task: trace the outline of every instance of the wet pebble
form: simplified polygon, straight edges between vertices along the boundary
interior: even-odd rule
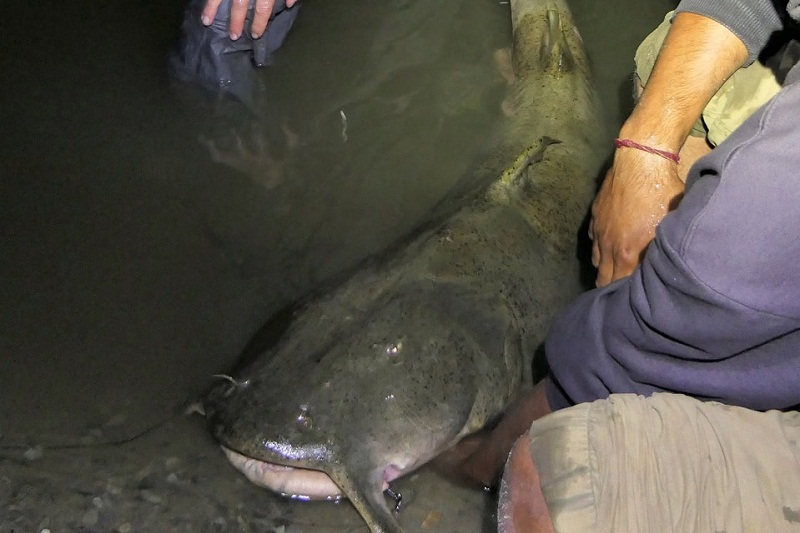
[[[98,522],[99,516],[99,512],[97,508],[93,508],[84,513],[81,521],[84,527],[89,528],[93,527]]]
[[[117,496],[118,496],[122,493],[122,489],[118,486],[109,481],[109,482],[106,483],[105,488],[106,492],[107,492],[112,495]]]
[[[6,514],[5,519],[12,522],[16,521],[24,515],[23,511],[19,507],[15,505],[10,505],[6,510]]]
[[[111,427],[120,426],[124,424],[126,420],[126,415],[121,413],[112,416],[102,425],[106,427]]]
[[[33,447],[29,448],[24,452],[23,456],[27,461],[31,462],[42,458],[44,454],[43,446],[38,445]]]
[[[147,474],[139,478],[138,477],[137,488],[141,490],[147,490],[155,487],[157,478],[153,473],[149,472]]]
[[[428,529],[436,526],[441,520],[441,513],[436,510],[430,510],[421,524],[422,529]]]
[[[179,482],[178,476],[174,473],[170,473],[166,478],[166,482],[173,484],[178,484]]]
[[[213,522],[213,527],[214,531],[225,531],[227,528],[227,521],[225,518],[221,517],[217,517]]]
[[[133,529],[131,524],[127,522],[125,522],[118,527],[117,530],[118,533],[131,533],[132,529]]]
[[[141,499],[149,503],[154,504],[159,504],[162,502],[162,498],[149,490],[144,489],[140,491],[140,495]]]

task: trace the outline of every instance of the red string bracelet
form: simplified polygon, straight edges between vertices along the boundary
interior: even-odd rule
[[[637,149],[645,152],[654,154],[679,164],[680,158],[678,154],[664,150],[662,150],[643,145],[629,139],[622,139],[618,138],[614,140],[616,148],[625,147]]]

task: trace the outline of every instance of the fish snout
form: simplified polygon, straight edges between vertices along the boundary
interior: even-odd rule
[[[249,386],[250,381],[245,379],[238,380],[228,375],[219,374],[213,376],[217,381],[212,387],[206,395],[202,403],[206,418],[214,425],[226,410],[230,403],[238,394]]]

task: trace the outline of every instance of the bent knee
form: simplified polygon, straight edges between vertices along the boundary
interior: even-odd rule
[[[525,433],[516,442],[509,456],[501,482],[498,512],[498,532],[503,533],[550,533],[554,531],[542,491],[538,472],[531,456],[529,445],[529,434]]]

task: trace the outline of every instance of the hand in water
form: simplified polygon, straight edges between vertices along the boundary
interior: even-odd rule
[[[529,429],[533,422],[551,412],[545,393],[546,381],[541,381],[528,391],[522,394],[505,412],[496,427],[491,430],[469,436],[463,439],[454,446],[441,454],[433,462],[433,466],[442,474],[458,482],[492,488],[496,487],[509,453],[516,440]]]
[[[251,34],[254,39],[261,37],[265,31],[277,0],[255,0],[254,16],[251,28]],[[249,7],[249,0],[233,0],[231,10],[229,22],[229,32],[232,40],[238,39],[241,35],[244,27],[244,23]],[[216,16],[217,10],[222,0],[207,0],[202,13],[202,23],[207,26],[211,24]],[[286,7],[290,8],[299,0],[286,0]]]
[[[606,176],[592,207],[592,218],[588,234],[593,241],[592,262],[598,270],[596,283],[599,287],[631,274],[643,257],[645,249],[654,237],[656,227],[667,213],[676,207],[683,195],[684,184],[678,176],[677,164],[656,155],[622,147],[616,152],[613,164]]]
[[[478,486],[488,490],[497,487],[510,447],[507,443],[497,443],[491,432],[484,432],[466,437],[433,460],[432,465],[440,474],[453,481],[468,486]]]

